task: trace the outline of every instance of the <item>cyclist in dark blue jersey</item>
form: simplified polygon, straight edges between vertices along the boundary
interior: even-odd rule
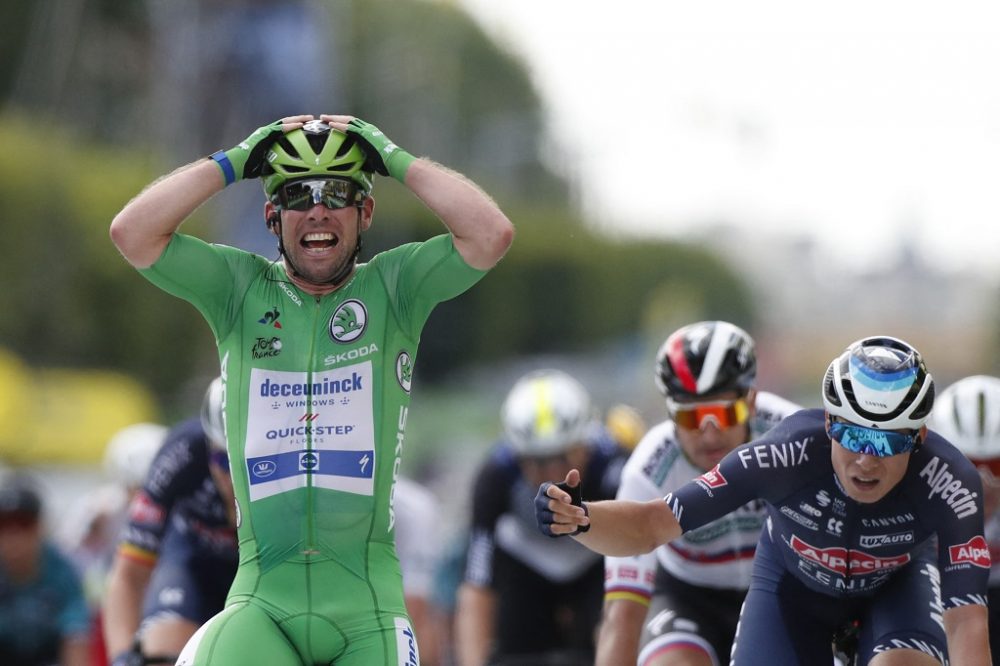
[[[586,470],[585,493],[594,498],[614,498],[626,453],[596,421],[588,392],[576,379],[559,370],[538,370],[521,377],[511,389],[501,410],[505,436],[479,470],[473,483],[471,524],[465,576],[457,595],[456,642],[459,661],[464,666],[523,664],[593,663],[593,633],[600,616],[603,587],[603,560],[594,553],[569,540],[553,541],[539,535],[533,524],[530,501],[539,483],[553,476],[561,476],[573,468]]]
[[[217,377],[205,394],[200,417],[188,420],[171,429],[153,461],[141,490],[130,504],[128,520],[111,570],[104,606],[106,644],[115,666],[174,662],[192,633],[222,609],[237,568],[238,554],[235,527],[235,504],[222,423],[222,383]]]
[[[949,663],[961,666],[990,664],[986,606],[990,556],[983,533],[982,484],[974,467],[954,446],[924,426],[934,402],[934,384],[918,351],[903,341],[887,337],[869,337],[854,343],[830,365],[823,382],[824,410],[804,410],[791,415],[765,435],[732,451],[714,468],[660,500],[582,503],[578,491],[579,471],[570,471],[562,484],[543,484],[536,499],[536,515],[542,532],[554,536],[570,534],[593,550],[612,556],[645,553],[758,497],[767,503],[768,518],[757,548],[752,581],[743,609],[732,654],[732,664],[830,664],[832,638],[844,624],[858,623],[858,661],[879,666]]]

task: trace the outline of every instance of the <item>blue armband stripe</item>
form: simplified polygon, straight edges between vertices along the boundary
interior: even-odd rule
[[[216,162],[222,171],[224,176],[226,186],[227,186],[235,182],[236,176],[233,165],[224,151],[220,150],[210,156],[210,158]]]

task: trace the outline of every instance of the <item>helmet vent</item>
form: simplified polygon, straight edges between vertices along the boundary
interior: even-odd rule
[[[355,145],[355,137],[349,134],[346,136],[338,148],[336,155],[337,158],[342,158],[348,154]]]
[[[828,368],[823,381],[824,392],[827,399],[830,403],[838,407],[841,406],[841,402],[834,387],[834,368],[832,363]]]
[[[909,418],[917,420],[926,419],[931,412],[935,398],[935,385],[931,382],[924,397],[915,409],[910,413]],[[919,390],[919,386],[915,382],[914,386]]]
[[[306,133],[305,136],[314,153],[319,154],[325,145],[329,136],[329,132],[324,132],[319,134],[310,133]]]
[[[297,159],[302,159],[299,153],[289,140],[284,136],[277,138],[277,142],[286,153],[291,157]]]

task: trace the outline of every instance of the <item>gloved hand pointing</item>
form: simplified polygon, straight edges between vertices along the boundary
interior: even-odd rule
[[[574,469],[569,472],[565,480],[559,483],[546,482],[541,485],[534,501],[537,523],[541,532],[550,537],[573,536],[590,530],[588,507],[582,501],[579,472]],[[553,526],[564,528],[576,525],[575,532],[553,532]],[[581,524],[580,519],[587,521]],[[554,487],[556,491],[549,491]]]

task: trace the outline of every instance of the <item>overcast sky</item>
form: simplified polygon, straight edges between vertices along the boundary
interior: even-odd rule
[[[850,263],[861,265],[876,261],[897,244],[901,234],[912,234],[920,250],[947,267],[975,266],[1000,279],[1000,2],[822,2],[783,0],[692,2],[633,0],[460,0],[493,36],[526,63],[546,105],[553,139],[572,160],[580,179],[584,212],[594,223],[646,233],[683,234],[708,220],[726,220],[751,228],[814,235]]]

